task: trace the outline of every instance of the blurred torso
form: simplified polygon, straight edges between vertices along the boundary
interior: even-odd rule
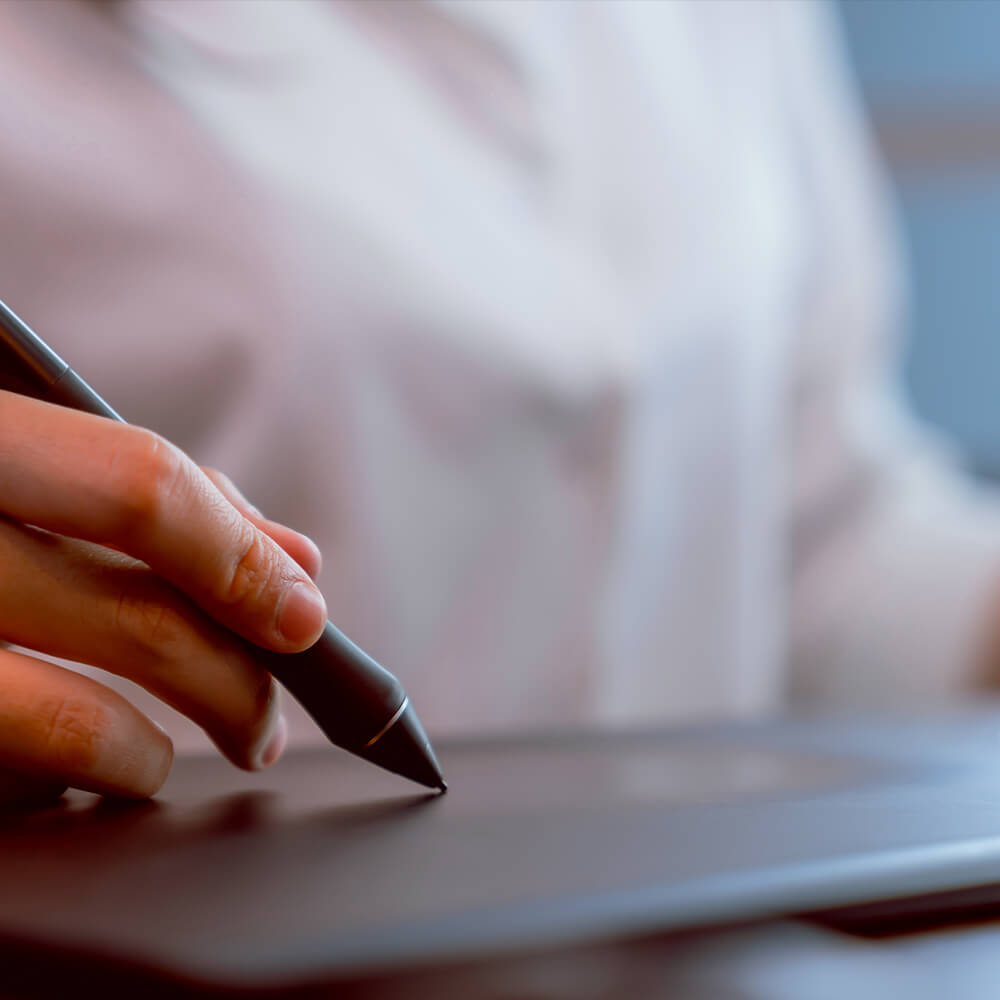
[[[313,535],[325,553],[323,584],[333,620],[402,677],[431,732],[589,721],[612,722],[761,711],[780,699],[784,603],[783,480],[787,340],[795,323],[805,232],[768,18],[756,4],[162,3],[135,1],[118,6],[29,4],[0,6],[0,271],[4,295],[132,421],[153,427],[233,477],[265,512]]]

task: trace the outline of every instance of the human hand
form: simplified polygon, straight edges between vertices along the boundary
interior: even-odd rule
[[[320,553],[306,537],[262,517],[220,472],[200,468],[179,449],[148,431],[0,390],[0,639],[21,647],[102,668],[135,681],[198,723],[236,766],[252,769],[271,763],[281,752],[285,736],[274,679],[254,661],[251,643],[282,652],[300,652],[316,641],[326,622],[325,604],[313,581],[320,568]],[[167,776],[174,751],[167,735],[121,695],[94,680],[35,657],[0,648],[0,802],[59,794],[68,786],[106,794],[139,797],[155,794]]]

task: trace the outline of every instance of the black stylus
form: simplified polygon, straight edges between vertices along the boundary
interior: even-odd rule
[[[256,658],[294,695],[334,744],[377,765],[434,789],[447,789],[430,742],[399,681],[329,622],[315,645],[297,654],[282,654],[255,647]],[[122,418],[20,319],[0,300],[0,388],[123,422]]]

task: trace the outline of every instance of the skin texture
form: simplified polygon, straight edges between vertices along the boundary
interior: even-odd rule
[[[249,769],[268,765],[280,756],[285,732],[274,679],[254,662],[251,646],[236,637],[279,652],[298,652],[314,643],[326,622],[326,606],[313,581],[320,570],[320,554],[310,539],[263,517],[220,471],[200,468],[179,449],[148,431],[0,391],[0,639],[19,647],[100,667],[135,681],[200,724],[234,765]],[[143,797],[155,794],[167,776],[174,753],[167,735],[119,694],[91,679],[22,652],[0,648],[0,804],[45,799],[71,786],[110,795]]]

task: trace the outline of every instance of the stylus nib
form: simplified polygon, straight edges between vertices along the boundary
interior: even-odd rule
[[[388,770],[401,775],[430,788],[443,791],[446,787],[439,765],[427,736],[413,708],[409,706],[398,719],[373,745],[362,750],[359,755],[365,759]]]

